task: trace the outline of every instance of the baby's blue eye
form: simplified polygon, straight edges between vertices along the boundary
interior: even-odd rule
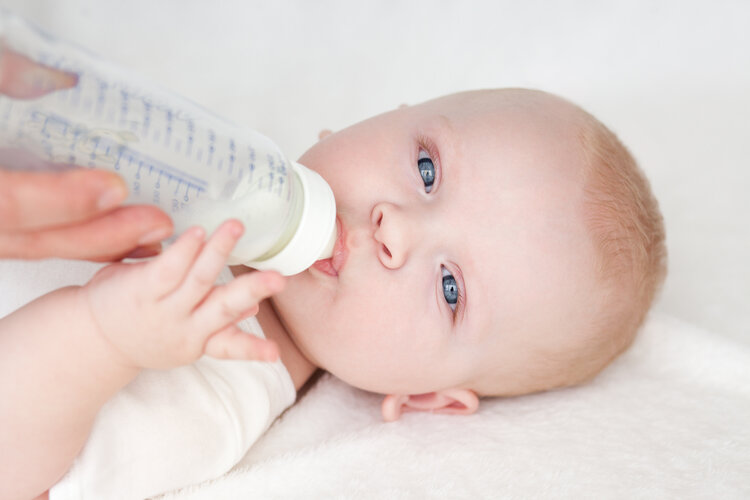
[[[424,184],[427,194],[431,191],[435,176],[435,167],[433,162],[428,153],[423,150],[420,150],[418,160],[418,168]]]
[[[458,285],[455,278],[444,268],[442,270],[442,281],[443,293],[446,301],[455,313],[455,310],[459,295]]]

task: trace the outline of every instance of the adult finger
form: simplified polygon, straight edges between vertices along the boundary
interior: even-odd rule
[[[33,231],[0,231],[0,257],[7,258],[36,259],[52,257],[100,261],[118,260],[126,256],[137,248],[151,245],[169,236],[172,231],[172,222],[168,216],[156,207],[150,206],[127,206],[118,208],[104,215],[83,223]]]
[[[17,52],[6,47],[0,55],[0,93],[4,94],[17,99],[30,99],[40,97],[53,91],[74,87],[78,81],[78,75],[59,70],[40,64]]]
[[[10,230],[23,231],[70,224],[88,220],[115,207],[124,201],[127,196],[127,188],[123,179],[114,173],[100,170],[77,168],[60,172],[28,172],[0,169],[0,230]]]

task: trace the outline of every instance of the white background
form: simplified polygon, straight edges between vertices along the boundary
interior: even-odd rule
[[[585,107],[613,129],[630,148],[651,180],[666,219],[671,270],[656,309],[750,344],[750,196],[750,2],[738,1],[518,1],[307,1],[87,0],[0,0],[0,4],[22,13],[53,34],[75,42],[140,73],[226,117],[270,135],[292,158],[301,154],[323,128],[338,129],[387,109],[466,89],[511,86],[535,87],[558,93]]]

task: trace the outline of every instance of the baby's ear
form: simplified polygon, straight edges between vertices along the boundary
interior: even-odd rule
[[[397,421],[403,411],[425,411],[448,414],[459,414],[466,415],[474,413],[479,407],[479,397],[471,389],[447,389],[435,392],[413,395],[386,395],[382,403],[381,409],[384,421]]]

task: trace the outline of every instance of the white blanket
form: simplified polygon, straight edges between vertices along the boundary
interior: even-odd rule
[[[396,423],[382,423],[379,413],[379,397],[350,388],[328,374],[280,419],[237,467],[221,479],[165,497],[171,499],[260,498],[700,498],[748,498],[750,494],[750,349],[667,316],[652,315],[632,348],[589,385],[519,398],[483,400],[479,413],[466,417],[407,413]]]

